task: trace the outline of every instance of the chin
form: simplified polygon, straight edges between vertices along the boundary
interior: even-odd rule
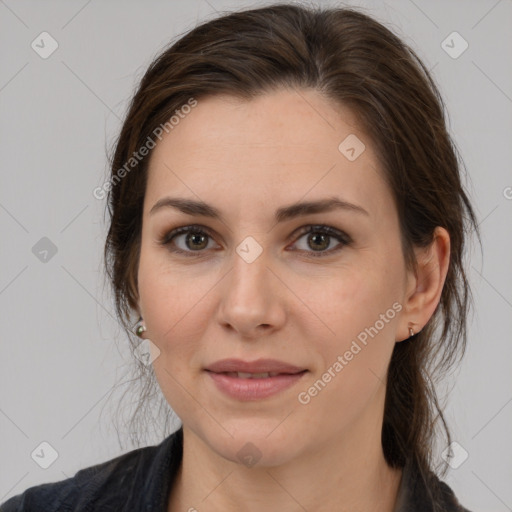
[[[249,417],[241,419],[220,422],[225,430],[217,425],[214,430],[205,431],[201,429],[201,437],[211,450],[227,460],[250,468],[255,467],[270,467],[277,466],[287,463],[298,455],[300,451],[304,450],[304,436],[297,432],[292,432],[281,424],[283,418],[262,419]]]

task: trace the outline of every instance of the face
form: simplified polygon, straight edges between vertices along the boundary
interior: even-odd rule
[[[156,145],[151,157],[144,205],[141,252],[138,274],[140,312],[148,329],[144,335],[161,350],[153,365],[161,390],[185,427],[209,449],[228,460],[237,461],[248,451],[266,465],[280,464],[319,449],[320,444],[353,443],[357,436],[380,435],[385,393],[385,376],[400,324],[407,282],[396,209],[369,139],[359,128],[354,113],[323,98],[318,92],[280,90],[247,102],[221,95],[203,99]],[[168,198],[204,202],[211,208],[201,210],[156,203]],[[285,209],[298,203],[338,200],[339,207]],[[262,373],[266,370],[280,375],[251,379],[233,372]],[[265,359],[277,360],[276,367],[242,365]],[[237,359],[231,366],[213,364],[226,359]],[[188,228],[189,232],[175,233],[177,228]]]

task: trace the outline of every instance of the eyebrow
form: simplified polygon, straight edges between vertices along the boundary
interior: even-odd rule
[[[274,216],[277,223],[283,222],[294,218],[311,214],[329,212],[337,209],[341,209],[352,212],[369,216],[369,214],[363,207],[340,199],[335,197],[314,201],[294,203],[277,209]],[[172,197],[164,197],[156,202],[148,214],[152,215],[163,208],[174,208],[188,215],[203,216],[224,221],[221,212],[217,208],[202,201]]]

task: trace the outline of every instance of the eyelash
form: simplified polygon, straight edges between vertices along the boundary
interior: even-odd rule
[[[336,239],[340,244],[333,249],[325,251],[303,251],[299,250],[299,252],[307,252],[309,256],[315,258],[328,256],[340,250],[345,246],[349,246],[352,242],[351,237],[345,233],[329,226],[323,225],[307,225],[298,234],[297,240],[303,236],[310,233],[323,234]],[[205,250],[193,251],[186,251],[176,248],[172,249],[169,247],[176,236],[183,234],[193,233],[198,235],[202,235],[213,238],[209,230],[197,225],[191,225],[177,228],[164,235],[159,241],[159,244],[168,248],[171,252],[184,255],[187,257],[202,257]]]

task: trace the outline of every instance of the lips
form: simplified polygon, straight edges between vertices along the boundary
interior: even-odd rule
[[[237,359],[225,359],[208,366],[205,370],[218,390],[233,399],[244,401],[261,400],[280,393],[296,384],[308,370],[281,361],[269,359],[262,359],[251,362],[244,361]]]
[[[216,373],[223,373],[238,374],[230,376],[238,376],[241,378],[257,378],[272,377],[281,374],[296,374],[305,371],[306,369],[273,359],[260,359],[255,361],[249,362],[238,359],[224,359],[216,362],[206,367],[206,370]]]

